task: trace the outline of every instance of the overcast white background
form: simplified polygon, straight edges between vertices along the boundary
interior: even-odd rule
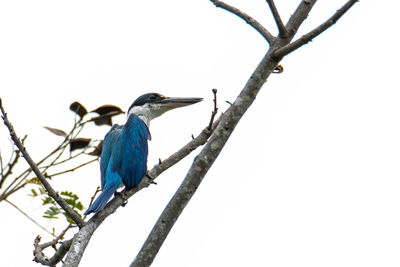
[[[152,266],[400,266],[400,179],[400,146],[398,60],[398,11],[400,6],[397,1],[364,1],[359,2],[335,25],[312,42],[291,54],[281,62],[286,70],[281,74],[271,76],[246,114],[168,237]],[[67,109],[72,101],[79,101],[90,110],[104,104],[114,104],[126,110],[139,95],[154,91],[170,96],[204,97],[202,103],[171,112],[152,122],[151,129],[153,139],[150,143],[149,167],[174,152],[207,125],[212,108],[212,88],[217,88],[220,112],[228,107],[224,100],[233,101],[267,50],[266,41],[245,22],[205,0],[183,1],[2,1],[0,5],[0,95],[11,120],[20,136],[28,134],[26,146],[34,159],[40,159],[60,142],[61,138],[46,131],[43,126],[57,127],[66,131],[72,126],[74,115]],[[134,258],[159,215],[183,179],[194,157],[195,153],[159,177],[157,183],[132,197],[125,208],[121,208],[104,222],[95,233],[81,261],[81,266],[127,266]],[[46,240],[52,238],[4,202],[0,202],[0,266],[38,266],[32,259],[33,240],[39,233]],[[96,163],[80,171],[57,178],[52,183],[57,190],[71,190],[78,194],[85,205],[100,182],[98,167]],[[299,33],[305,33],[320,24],[337,10],[345,0],[318,1]],[[276,35],[276,30],[267,5],[263,0],[237,1],[226,1],[255,17]],[[27,197],[27,190],[9,198],[45,225],[61,230],[64,224],[41,219],[41,202]],[[300,0],[277,1],[275,1],[284,21],[288,19]],[[5,159],[12,149],[6,128],[0,125],[0,146],[2,155]],[[102,138],[109,128],[105,126],[86,130],[83,135]],[[126,117],[121,115],[113,121],[123,123]]]

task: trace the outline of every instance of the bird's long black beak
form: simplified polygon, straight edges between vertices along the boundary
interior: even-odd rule
[[[158,100],[158,104],[160,104],[164,107],[172,109],[175,108],[182,107],[194,104],[199,102],[203,100],[203,98],[190,98],[172,97],[167,97],[163,99],[162,98],[159,102]]]

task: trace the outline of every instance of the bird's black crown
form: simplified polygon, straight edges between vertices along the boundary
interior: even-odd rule
[[[166,98],[166,97],[160,94],[156,93],[147,93],[137,98],[129,108],[128,110],[135,106],[141,106],[147,103],[153,103],[158,102]]]

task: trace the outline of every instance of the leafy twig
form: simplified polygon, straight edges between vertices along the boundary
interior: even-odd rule
[[[0,108],[3,115],[2,116],[4,123],[7,127],[9,129],[10,135],[15,144],[21,152],[27,162],[30,166],[32,170],[39,179],[43,185],[46,189],[48,193],[68,214],[75,223],[80,227],[84,226],[84,221],[80,217],[57,193],[51,186],[41,172],[35,163],[32,159],[19,138],[18,137],[12,125],[9,121],[6,113],[2,105],[1,98],[0,101]]]

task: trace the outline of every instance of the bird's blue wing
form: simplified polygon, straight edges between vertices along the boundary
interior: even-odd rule
[[[114,125],[106,135],[103,142],[102,152],[100,161],[101,181],[102,192],[101,193],[89,208],[85,211],[85,215],[89,214],[93,212],[96,213],[102,210],[106,205],[108,201],[112,196],[113,194],[122,183],[122,179],[117,171],[121,163],[122,158],[120,153],[122,145],[122,140],[121,135],[123,126]]]
[[[138,185],[141,180],[145,175],[147,170],[148,141],[150,135],[146,125],[137,115],[130,115],[130,116],[127,122],[123,127],[121,133],[122,139],[121,162],[121,166],[118,172],[122,178],[123,183],[128,189]]]
[[[101,157],[100,161],[101,181],[101,186],[103,190],[105,186],[107,181],[107,171],[109,169],[108,174],[109,175],[110,171],[116,172],[121,164],[122,159],[120,151],[122,150],[122,140],[121,135],[123,126],[115,124],[105,136],[103,144]],[[110,164],[111,169],[108,168]]]

